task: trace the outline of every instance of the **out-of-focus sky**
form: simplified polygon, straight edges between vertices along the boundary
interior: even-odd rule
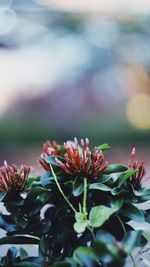
[[[105,1],[93,0],[84,1],[73,0],[69,1],[47,0],[0,0],[0,144],[3,152],[1,158],[20,159],[20,150],[22,155],[29,154],[28,159],[34,158],[35,153],[32,148],[41,150],[42,142],[48,138],[63,141],[68,138],[89,136],[93,143],[101,143],[108,142],[116,147],[125,146],[127,149],[135,145],[142,146],[144,154],[150,142],[149,136],[150,130],[150,2],[146,0],[140,1],[129,1],[119,0]],[[120,158],[120,152],[115,156]]]
[[[63,1],[54,0],[48,1],[50,0],[34,0],[38,3],[42,2],[43,3],[51,8],[59,9],[62,10],[83,12],[87,12],[91,13],[94,12],[98,12],[106,15],[107,14],[112,14],[116,15],[116,14],[120,15],[121,13],[125,14],[134,13],[138,14],[144,12],[148,13],[150,10],[150,2],[147,0],[141,1],[131,0],[133,1],[127,0],[110,0],[112,1],[107,0],[103,1],[95,0],[82,0],[84,1],[76,0],[71,0],[73,1],[67,0],[61,0]]]

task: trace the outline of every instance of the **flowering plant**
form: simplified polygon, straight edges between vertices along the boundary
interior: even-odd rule
[[[137,162],[135,158],[135,148],[132,151],[128,166],[117,164],[109,164],[105,159],[105,153],[110,147],[106,144],[100,145],[91,150],[87,137],[79,143],[76,137],[73,141],[68,141],[61,145],[54,142],[47,141],[43,147],[43,151],[38,160],[39,163],[44,170],[44,175],[36,177],[30,177],[30,167],[22,166],[19,170],[15,165],[9,166],[5,160],[4,166],[0,168],[0,192],[1,201],[6,209],[7,214],[0,213],[0,228],[6,231],[6,235],[0,239],[0,245],[8,244],[11,245],[6,255],[0,257],[0,267],[30,267],[28,266],[37,267],[96,267],[100,266],[109,267],[118,267],[125,266],[126,262],[129,261],[129,266],[138,266],[139,261],[143,260],[146,264],[147,260],[142,256],[145,249],[149,249],[149,231],[144,224],[144,222],[150,223],[150,210],[141,209],[138,205],[150,199],[150,189],[143,187],[143,180],[145,176],[145,169],[144,162]],[[31,244],[36,245],[38,252],[38,256],[31,256],[22,246],[26,244]],[[130,223],[131,220],[136,222],[136,227]],[[21,246],[19,249],[14,246],[19,244]]]

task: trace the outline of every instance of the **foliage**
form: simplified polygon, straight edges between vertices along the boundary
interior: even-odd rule
[[[137,230],[132,228],[129,224],[130,220],[140,223],[146,222],[150,223],[150,210],[145,210],[138,208],[137,204],[150,200],[150,189],[142,187],[142,180],[145,173],[144,163],[141,164],[135,161],[135,149],[132,153],[129,166],[114,164],[109,165],[104,158],[106,150],[110,148],[107,144],[100,145],[92,150],[89,149],[89,140],[85,142],[81,139],[81,147],[78,143],[77,139],[73,142],[67,142],[61,147],[56,142],[44,144],[44,151],[41,155],[39,161],[46,170],[41,177],[28,177],[24,194],[20,191],[10,190],[2,191],[0,195],[1,200],[7,211],[7,215],[0,213],[0,228],[6,231],[6,236],[0,239],[0,245],[8,244],[11,245],[6,255],[0,258],[0,267],[26,267],[30,266],[37,267],[43,266],[44,267],[96,267],[100,266],[109,267],[120,267],[125,265],[127,259],[131,258],[134,261],[132,254],[136,248],[140,249],[140,254],[149,244],[149,230],[142,227]],[[9,176],[9,186],[14,177],[11,173],[11,167],[7,164],[7,171],[9,175],[7,177],[5,166],[0,168],[0,179],[6,183]],[[31,257],[23,248],[23,244],[35,244],[38,248],[38,257]],[[16,243],[21,245],[20,250],[15,247]],[[133,266],[136,266],[136,258]]]

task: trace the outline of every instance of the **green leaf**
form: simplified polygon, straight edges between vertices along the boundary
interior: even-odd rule
[[[78,233],[80,233],[84,232],[88,224],[88,221],[84,220],[85,221],[79,221],[75,222],[74,226],[74,230]]]
[[[121,208],[124,202],[124,199],[122,198],[113,198],[111,201],[111,207],[117,211],[118,210]]]
[[[145,211],[145,221],[149,223],[150,223],[150,209],[146,210]]]
[[[32,187],[33,184],[40,181],[40,176],[36,177],[29,177],[27,181],[27,187]]]
[[[76,197],[82,194],[84,190],[84,185],[82,180],[78,178],[76,178],[73,185],[73,195]]]
[[[39,201],[41,204],[45,204],[48,200],[50,197],[49,192],[45,192],[43,193],[39,196],[38,197],[37,201],[38,199],[38,203]]]
[[[111,194],[115,196],[118,195],[125,193],[128,193],[128,190],[123,189],[125,188],[120,188],[116,187],[111,190]]]
[[[116,164],[112,164],[108,166],[105,172],[107,174],[109,174],[117,172],[123,172],[127,170],[129,168],[127,166],[123,165]]]
[[[103,183],[104,183],[110,180],[111,178],[112,177],[108,174],[104,174],[100,175],[100,176],[97,180],[98,182]]]
[[[6,230],[4,231],[11,233],[9,232],[14,232],[20,230],[20,227],[17,225],[15,223],[12,217],[13,216],[8,215],[4,215],[0,213],[0,228],[4,230]]]
[[[105,143],[103,144],[102,144],[97,147],[98,151],[106,152],[104,151],[107,150],[112,147],[110,146],[106,143]]]
[[[10,236],[4,237],[0,239],[0,245],[9,244],[39,244],[39,239],[38,237],[34,237],[29,235],[13,235],[15,236]]]
[[[21,248],[20,247],[19,253],[22,259],[29,257],[28,256],[28,254],[25,249]]]
[[[137,170],[129,170],[129,171],[122,175],[121,174],[120,180],[118,185],[118,189],[119,188],[124,184],[127,179],[128,179],[133,175],[139,171]]]
[[[40,210],[43,206],[48,200],[49,199],[51,190],[50,189],[46,189],[39,186],[38,187],[34,187],[28,194],[25,200],[24,199],[24,203],[25,213],[30,217],[34,215],[38,212],[40,211]]]
[[[150,243],[150,229],[149,225],[142,225],[140,224],[139,228],[136,230],[141,230],[142,232],[142,234],[148,242],[149,245]]]
[[[76,212],[75,216],[76,222],[74,225],[74,229],[77,233],[81,233],[84,232],[88,224],[88,222],[89,221],[85,220],[85,216],[84,213],[80,212]]]
[[[99,227],[105,223],[109,218],[116,210],[114,208],[110,208],[106,206],[100,205],[98,206],[96,206],[92,208],[89,215],[90,225],[93,227]]]
[[[9,248],[7,253],[7,257],[9,264],[13,265],[14,260],[15,261],[18,251],[19,250],[15,247],[10,247],[12,248]]]
[[[80,265],[81,266],[93,266],[91,265],[90,264],[90,260],[91,258],[96,261],[97,261],[97,257],[93,248],[89,247],[79,247],[74,251],[73,256],[74,261]],[[82,265],[85,257],[87,257],[87,262],[89,262],[89,265]],[[96,266],[95,264],[94,266]]]
[[[139,197],[140,196],[144,196],[145,190],[145,188],[140,188],[137,190],[135,189],[133,185],[131,185],[131,187],[135,196]]]
[[[146,201],[149,200],[150,200],[150,189],[145,189],[142,195],[138,197],[138,202],[140,203],[141,201],[141,203]]]
[[[0,192],[0,201],[3,201],[3,199],[5,195],[5,193],[4,192]]]
[[[43,187],[37,186],[35,187],[32,189],[31,189],[26,198],[24,202],[26,206],[27,205],[29,204],[30,206],[33,200],[34,201],[37,197],[43,193],[52,191],[49,189],[44,189]]]
[[[58,157],[54,156],[48,156],[44,158],[46,159],[45,160],[48,164],[53,165],[59,167],[59,166],[56,162],[55,158],[56,158],[62,162],[65,163],[65,161],[63,157],[57,156]]]
[[[115,239],[110,233],[103,230],[98,230],[96,234],[96,241],[104,242],[105,243],[110,246],[110,245],[113,246],[114,246],[114,241]]]
[[[98,256],[99,261],[102,263],[102,266],[110,266],[114,267],[115,266],[120,267],[124,266],[124,258],[123,254],[121,257],[121,254],[122,252],[118,243],[113,236],[109,233],[103,230],[99,230],[96,235],[96,240],[93,242],[93,246],[97,256]]]
[[[25,217],[24,219],[24,214],[22,213],[18,213],[20,214],[12,214],[12,216],[16,224],[17,224],[23,228],[25,228],[27,226],[28,222],[28,221]]]
[[[92,189],[104,191],[111,191],[111,188],[103,184],[99,183],[93,183],[89,185],[89,189]]]
[[[85,218],[84,213],[80,212],[77,212],[76,211],[75,216],[76,221],[84,221],[84,216]]]
[[[123,247],[125,252],[129,255],[132,251],[133,249],[139,245],[141,237],[142,231],[129,231],[126,235],[122,241]]]
[[[43,236],[42,237],[40,241],[39,247],[39,251],[44,255],[46,255],[48,246],[49,246],[49,237]]]
[[[110,182],[113,183],[115,183],[118,179],[119,181],[121,174],[122,176],[122,172],[115,172],[117,173],[112,173],[108,175],[111,177]],[[113,182],[111,182],[111,181],[112,181]]]
[[[66,152],[65,147],[64,149],[64,145],[60,145],[60,149],[62,154],[64,155]]]
[[[133,205],[131,204],[126,204],[126,206],[125,204],[121,210],[121,214],[124,216],[128,217],[128,218],[137,222],[144,222],[145,220],[143,212],[139,209]]]

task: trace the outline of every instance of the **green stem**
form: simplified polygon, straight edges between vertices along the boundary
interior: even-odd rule
[[[61,194],[70,207],[74,212],[75,213],[77,213],[76,209],[75,209],[64,193],[59,183],[56,175],[50,163],[50,168],[53,176],[55,180],[57,186]]]
[[[84,178],[84,188],[83,203],[83,209],[84,219],[87,220],[87,178]],[[92,236],[93,240],[97,240],[96,239],[93,229],[89,224],[87,227],[90,232]]]
[[[116,215],[121,225],[125,235],[127,232],[123,223],[120,217],[118,216],[120,215]]]
[[[118,214],[116,215],[121,225],[124,232],[125,235],[127,232],[124,225],[122,220],[121,219]],[[133,264],[132,267],[136,267],[136,265],[133,257],[131,253],[130,256],[131,259]]]
[[[87,198],[87,178],[84,178],[84,188],[83,203],[83,209],[84,219],[87,220],[87,210],[86,206]]]
[[[96,238],[94,233],[93,228],[88,225],[87,227],[91,234],[94,241],[96,240]]]

